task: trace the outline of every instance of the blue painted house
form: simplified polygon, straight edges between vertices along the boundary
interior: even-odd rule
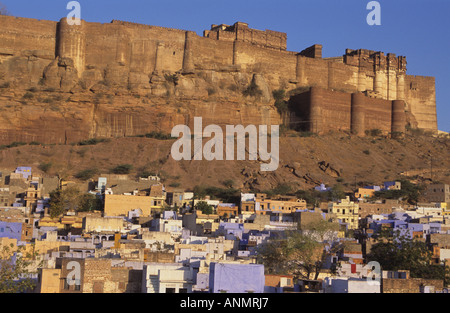
[[[32,168],[30,167],[17,167],[15,171],[15,173],[20,174],[26,179],[28,179],[32,174]]]
[[[4,238],[17,239],[17,241],[21,241],[22,239],[22,223],[14,222],[8,222],[0,221],[0,238]]]
[[[263,293],[264,291],[265,280],[264,271],[264,265],[260,264],[244,264],[222,263],[213,263],[210,263],[209,286],[211,293]]]

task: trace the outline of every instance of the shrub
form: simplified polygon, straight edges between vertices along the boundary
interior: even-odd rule
[[[230,188],[222,188],[211,186],[195,186],[193,190],[196,199],[202,199],[207,195],[211,196],[211,199],[218,199],[226,203],[239,203],[240,199],[240,192],[238,189]]]
[[[88,145],[95,145],[99,143],[106,142],[108,141],[108,139],[102,138],[92,138],[87,140],[81,141],[77,144],[81,146]]]
[[[277,89],[279,90],[274,90],[272,93],[275,100],[283,100],[286,94],[286,91],[283,89]]]
[[[133,167],[132,165],[128,164],[122,164],[117,166],[111,170],[114,174],[129,174]]]
[[[172,135],[161,132],[153,131],[144,135],[146,136],[144,137],[148,138],[152,138],[160,140],[168,140],[173,138],[170,136]]]
[[[212,206],[203,201],[199,201],[195,206],[196,211],[197,210],[199,210],[204,214],[208,214],[206,215],[213,214],[214,211]]]
[[[382,135],[382,131],[379,129],[370,129],[365,131],[366,135],[373,136],[373,137],[377,137]]]
[[[97,174],[97,170],[95,169],[88,169],[80,171],[74,176],[78,179],[83,180],[87,180],[92,178]]]
[[[250,96],[254,97],[256,96],[260,96],[262,95],[262,91],[259,88],[253,80],[249,85],[246,90],[243,91],[243,95],[246,96]]]
[[[288,194],[292,192],[292,189],[290,185],[286,184],[278,184],[276,187],[270,190],[263,191],[270,197],[270,196],[279,195],[284,195]]]
[[[208,88],[207,91],[209,96],[215,94],[216,93],[216,89],[212,88]]]
[[[300,137],[310,137],[316,135],[312,132],[306,131],[299,131],[301,132],[297,132],[297,135]]]
[[[138,175],[139,178],[148,178],[150,176],[155,176],[157,175],[153,172],[146,170],[141,170],[141,171]]]
[[[228,179],[222,182],[222,183],[225,187],[232,188],[234,184],[234,181],[232,179]]]
[[[52,166],[52,163],[50,162],[48,163],[42,163],[38,166],[38,170],[39,169],[45,173],[49,173],[48,172]]]
[[[12,148],[21,146],[26,145],[28,144],[24,142],[14,142],[8,145],[2,145],[0,146],[0,150],[7,148]]]
[[[10,82],[5,82],[1,84],[0,83],[0,88],[9,88],[10,86]]]
[[[54,99],[50,97],[46,97],[48,98],[41,99],[39,100],[43,103],[50,104],[52,104],[54,103]]]
[[[178,79],[179,79],[177,75],[176,74],[168,75],[170,74],[165,74],[164,76],[167,82],[172,83],[175,85],[179,84],[178,83]]]

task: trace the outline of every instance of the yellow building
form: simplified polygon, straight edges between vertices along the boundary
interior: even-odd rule
[[[26,192],[24,200],[25,200],[25,207],[32,209],[35,209],[38,199],[41,199],[41,188],[29,187]]]
[[[125,230],[125,226],[122,218],[110,217],[103,217],[87,216],[83,218],[83,230],[88,233],[93,232],[121,232]]]
[[[301,199],[291,200],[285,200],[287,201],[282,200],[264,199],[265,200],[256,201],[255,205],[256,213],[260,215],[260,212],[268,211],[272,212],[291,213],[295,212],[298,210],[303,210],[307,208],[307,204],[305,200]]]
[[[359,188],[357,192],[355,194],[355,198],[360,199],[364,199],[373,197],[375,193],[375,190],[373,189],[363,188]]]
[[[262,193],[258,193],[254,195],[254,199],[252,199],[241,201],[241,214],[249,213],[251,214],[255,213],[259,215],[264,215],[272,213],[270,212],[292,213],[298,210],[303,210],[307,208],[307,202],[303,199],[298,199],[292,196],[282,196],[268,197],[267,194]]]
[[[61,276],[61,269],[44,268],[40,268],[39,271],[40,282],[39,283],[39,293],[58,293],[60,292]]]
[[[206,223],[211,223],[211,232],[215,232],[218,229],[219,225],[219,215],[215,214],[203,214],[200,210],[196,210],[196,223],[204,225]]]
[[[144,196],[124,195],[110,195],[105,195],[105,199],[104,216],[127,216],[129,211],[140,210],[142,217],[148,217],[152,215],[152,211],[159,210],[163,209],[164,201],[159,197]]]
[[[237,216],[239,213],[239,208],[237,205],[233,205],[219,204],[216,209],[218,215],[222,217],[226,216],[228,217]]]
[[[81,216],[73,215],[72,216],[66,215],[61,218],[61,224],[65,225],[66,228],[82,228],[83,224],[83,219]]]
[[[348,229],[357,229],[359,225],[358,226],[359,218],[359,205],[352,201],[351,202],[349,197],[346,197],[346,199],[341,199],[341,201],[337,203],[333,202],[328,204],[328,213],[333,215],[341,222],[347,224]]]
[[[0,239],[0,258],[3,259],[7,259],[11,257],[17,249],[17,239],[11,238],[3,237],[1,238]]]
[[[59,251],[61,247],[65,247],[70,248],[70,242],[65,241],[49,240],[36,240],[33,244],[34,253],[38,255],[40,255],[49,253]]]
[[[39,220],[38,225],[40,227],[56,227],[59,229],[64,229],[65,226],[66,225],[61,223],[61,218],[57,217],[58,218],[52,218],[49,216],[45,216]]]
[[[440,207],[442,208],[442,215],[446,216],[450,216],[450,203],[448,203],[442,202],[444,203],[440,203]]]

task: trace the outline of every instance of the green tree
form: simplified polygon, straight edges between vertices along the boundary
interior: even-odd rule
[[[69,187],[65,189],[58,189],[51,192],[50,191],[49,209],[49,213],[52,218],[58,217],[64,213],[69,210],[74,210],[78,207],[80,199],[81,194],[78,188],[74,187]]]
[[[12,244],[9,246],[4,246],[1,252],[0,259],[0,293],[22,293],[32,291],[36,286],[36,284],[32,277],[36,272],[30,269],[33,262],[33,256],[29,253],[25,253],[25,246],[19,246],[15,252],[14,249],[14,245]]]
[[[132,165],[128,164],[121,164],[123,165],[119,165],[112,169],[112,172],[115,174],[129,174],[133,167]]]
[[[206,202],[204,201],[200,201],[195,205],[195,209],[198,210],[199,210],[204,214],[208,214],[206,215],[213,214],[213,207]]]
[[[265,190],[264,193],[266,193],[269,197],[277,195],[286,195],[291,193],[292,191],[292,187],[288,184],[284,183],[280,183],[274,188],[270,190]]]
[[[229,188],[233,188],[233,186],[235,183],[232,179],[228,179],[222,182],[222,183],[224,186]]]
[[[88,180],[92,178],[99,173],[97,169],[86,169],[80,171],[76,174],[75,175],[76,178],[84,181]]]
[[[398,181],[401,183],[401,190],[387,190],[377,191],[374,193],[374,197],[380,199],[398,199],[406,201],[411,204],[417,204],[424,189],[424,185],[418,185],[414,184],[407,180],[403,179]]]
[[[274,274],[287,274],[292,275],[296,278],[309,279],[317,279],[327,256],[337,250],[337,245],[330,245],[329,249],[325,249],[325,238],[329,242],[335,242],[336,238],[336,234],[337,224],[323,220],[311,223],[306,226],[300,231],[288,231],[276,238],[271,239],[267,242],[259,246],[257,250],[259,262],[264,264],[267,273]]]
[[[396,232],[393,236],[377,243],[372,246],[370,252],[367,256],[369,261],[375,261],[379,262],[383,270],[395,271],[400,270],[409,270],[412,278],[437,279],[448,281],[449,271],[447,266],[436,264],[432,264],[432,253],[426,243],[400,234],[400,232]]]
[[[102,201],[94,195],[92,194],[87,193],[85,194],[81,194],[78,199],[78,203],[77,210],[79,212],[86,212],[99,211],[103,209]]]
[[[51,167],[52,167],[52,163],[50,162],[46,163],[41,163],[38,167],[39,169],[45,173],[48,173]]]
[[[346,195],[344,189],[342,185],[338,183],[333,186],[331,190],[328,194],[328,200],[331,201],[337,201],[345,198]]]
[[[222,188],[211,186],[196,185],[193,190],[194,194],[194,199],[203,199],[209,195],[213,199],[217,199],[227,203],[238,203],[240,200],[240,190],[233,188]]]
[[[299,190],[295,192],[295,196],[298,198],[303,199],[310,205],[315,206],[319,206],[321,200],[322,201],[326,201],[328,198],[328,193],[321,193],[321,192],[314,189],[310,190]]]

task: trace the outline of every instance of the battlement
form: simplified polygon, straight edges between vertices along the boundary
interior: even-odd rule
[[[238,41],[247,42],[261,47],[282,50],[287,50],[287,34],[282,32],[267,30],[264,31],[250,28],[247,23],[237,22],[231,26],[224,24],[217,25],[213,24],[210,30],[205,30],[203,34],[205,37],[217,40],[230,41]]]
[[[125,21],[116,20],[112,20],[111,23],[112,24],[117,25],[121,25],[130,27],[134,28],[153,29],[158,29],[172,31],[179,32],[185,33],[187,30],[178,29],[160,26],[149,25],[145,24],[131,22]]]
[[[391,52],[386,54],[380,51],[375,51],[363,49],[354,50],[350,49],[346,49],[346,51],[343,57],[343,60],[345,64],[363,67],[372,69],[376,71],[383,70],[392,70],[402,72],[406,72],[406,64],[407,64],[405,56],[397,56]]]

